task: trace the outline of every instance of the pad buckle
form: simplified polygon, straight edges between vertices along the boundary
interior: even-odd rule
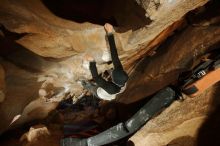
[[[206,75],[206,71],[204,70],[202,70],[193,75],[193,77],[197,78],[198,79]]]

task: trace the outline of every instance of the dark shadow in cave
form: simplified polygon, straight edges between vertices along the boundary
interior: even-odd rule
[[[220,93],[220,83],[219,83],[215,85],[216,89],[215,87],[214,93],[212,96],[213,99],[212,104],[212,111],[208,116],[208,117],[204,122],[200,128],[198,134],[197,142],[197,146],[219,146],[220,144],[220,137],[219,133],[220,129]]]
[[[218,0],[211,0],[213,1],[209,1],[206,5],[201,8],[198,8],[194,10],[189,12],[186,16],[186,18],[189,24],[192,24],[193,26],[197,26],[196,25],[205,21],[209,21],[213,25],[219,26],[220,24],[220,18],[219,20],[220,12],[220,1]],[[213,19],[214,18],[216,19]],[[214,20],[211,20],[212,19]]]
[[[167,144],[166,146],[195,146],[195,139],[193,137],[189,136],[180,136],[182,137],[177,137],[179,138],[174,139]]]
[[[56,15],[65,19],[71,20],[79,23],[88,22],[95,24],[103,25],[107,22],[112,24],[113,25],[121,28],[124,30],[131,29],[135,30],[144,26],[150,23],[152,21],[146,17],[145,14],[146,13],[144,9],[133,0],[61,0],[63,1],[55,0],[42,0],[42,1],[48,9]]]

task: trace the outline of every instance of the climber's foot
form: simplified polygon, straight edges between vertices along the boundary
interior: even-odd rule
[[[108,23],[107,22],[104,26],[105,30],[108,34],[111,33],[113,33],[114,30],[112,25]]]

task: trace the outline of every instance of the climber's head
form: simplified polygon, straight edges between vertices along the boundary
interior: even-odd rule
[[[122,69],[114,69],[112,72],[112,81],[117,85],[120,87],[124,86],[128,79],[128,76],[126,72]]]

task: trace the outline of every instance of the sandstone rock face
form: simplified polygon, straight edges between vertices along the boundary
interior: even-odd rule
[[[189,27],[186,29],[172,40],[165,46],[158,49],[163,49],[164,51],[155,55],[151,57],[147,57],[141,61],[136,67],[131,75],[128,83],[127,92],[122,93],[118,99],[119,102],[127,103],[128,104],[137,101],[154,93],[159,89],[164,87],[174,82],[178,79],[179,74],[184,71],[190,70],[190,68],[201,55],[210,50],[213,46],[219,42],[220,38],[220,27]],[[213,38],[213,34],[217,35]],[[155,69],[155,65],[157,66]]]
[[[206,125],[210,123],[206,123],[209,121],[209,116],[213,113],[219,111],[220,100],[219,99],[219,83],[218,85],[208,89],[208,90],[199,96],[193,98],[189,98],[185,96],[185,100],[181,101],[176,101],[170,106],[161,113],[156,116],[145,125],[136,133],[129,139],[129,143],[132,143],[138,146],[148,145],[151,146],[162,146],[166,145],[183,146],[196,146],[197,144],[204,145],[204,146],[210,143],[210,139],[216,140],[216,138],[211,138],[214,132],[209,133],[209,136],[202,132],[215,131],[214,127],[219,129],[218,123],[219,117],[215,117],[216,119],[216,123],[212,123],[210,124],[214,124],[208,130]],[[55,126],[52,127],[51,125],[47,126],[37,125],[32,127],[24,134],[20,140],[24,146],[50,145],[59,146],[59,140],[62,135],[62,130]],[[206,141],[206,144],[201,144],[202,141]],[[211,143],[215,146],[214,142]],[[201,140],[203,138],[207,140]],[[204,138],[203,135],[207,137]]]
[[[211,134],[205,138],[207,140],[201,140],[201,135],[207,135],[203,132],[214,131],[218,129],[213,129],[210,124],[210,129],[206,129],[206,131],[202,130],[209,120],[208,116],[219,109],[218,104],[219,106],[219,100],[216,98],[219,98],[219,86],[214,86],[216,87],[211,88],[201,95],[194,98],[186,98],[183,102],[178,101],[174,103],[168,108],[159,115],[149,122],[143,127],[133,136],[129,139],[138,146],[147,145],[152,146],[173,145],[177,146],[181,145],[194,146],[198,144],[200,145],[204,145],[208,144],[213,134]],[[216,145],[220,142],[215,143],[213,140],[212,145]],[[201,141],[207,142],[202,144]],[[217,116],[214,118],[219,119]]]
[[[47,145],[55,146],[59,146],[59,139],[61,138],[62,134],[61,134],[62,132],[55,128],[48,128],[44,125],[37,125],[32,127],[31,127],[28,132],[23,135],[20,139],[20,140],[23,144],[23,146],[40,146],[38,145],[45,146],[49,146]]]
[[[14,32],[27,34],[23,37],[16,41],[40,56],[58,58],[70,56],[84,52],[93,53],[91,52],[101,53],[107,49],[105,38],[105,33],[103,27],[87,23],[81,24],[65,20],[55,16],[38,0],[29,1],[29,0],[14,1],[6,0],[1,0],[1,11],[0,22],[8,29]],[[160,2],[157,10],[151,7],[152,1],[145,0],[139,4],[147,11],[150,9],[149,17],[154,21],[148,25],[133,32],[131,30],[123,33],[119,33],[117,38],[119,43],[118,48],[124,50],[132,50],[135,52],[142,46],[146,48],[147,44],[151,41],[161,32],[176,21],[183,17],[187,12],[205,4],[208,0],[189,0],[183,1],[179,0],[173,1],[167,1],[165,0]],[[171,12],[174,15],[169,16]],[[98,55],[96,57],[98,60]]]
[[[56,108],[59,102],[63,99],[72,96],[75,100],[83,94],[83,89],[78,81],[81,79],[92,79],[87,67],[84,66],[89,63],[84,61],[85,54],[91,54],[98,63],[99,72],[101,72],[112,67],[106,63],[109,59],[108,46],[105,37],[105,32],[102,26],[89,23],[78,23],[60,18],[56,16],[46,8],[40,0],[0,0],[0,23],[3,27],[0,34],[1,40],[1,53],[0,82],[0,100],[3,101],[0,105],[0,115],[2,115],[2,119],[0,123],[0,133],[32,120],[45,118],[49,112]],[[160,44],[166,38],[178,27],[182,24],[181,18],[189,11],[205,4],[209,0],[187,0],[183,1],[179,0],[172,1],[172,0],[155,1],[149,0],[141,0],[134,4],[143,8],[146,12],[144,17],[151,20],[148,24],[134,29],[130,28],[116,27],[115,37],[121,60],[129,72],[133,70],[134,65],[147,54],[149,50]],[[129,103],[136,101],[170,83],[173,78],[168,82],[161,83],[163,77],[157,74],[167,74],[166,78],[171,75],[174,76],[177,72],[185,67],[182,63],[177,67],[172,67],[166,70],[168,63],[164,65],[157,63],[161,66],[160,71],[158,69],[150,71],[155,63],[133,72],[128,85],[128,89],[119,99],[120,102]],[[151,74],[156,76],[159,82],[151,82],[153,90],[144,94],[146,82],[152,79]],[[209,35],[203,39],[199,39],[199,43],[191,48],[196,49],[199,45],[204,44],[209,40]],[[201,29],[202,33],[214,33],[219,34],[218,28],[210,28],[208,31]],[[186,56],[191,52],[186,52],[179,55],[179,59],[175,60],[177,64]],[[168,53],[159,59],[154,58],[155,62],[161,62],[170,57]],[[176,52],[179,45],[177,40],[176,46],[171,47],[171,52]],[[196,30],[190,28],[186,31],[186,35]],[[187,49],[187,44],[179,49],[182,50]],[[118,21],[125,19],[117,15]],[[214,44],[220,37],[216,37],[213,42]],[[139,64],[142,68],[146,61]],[[170,58],[167,62],[173,61]],[[139,81],[144,78],[143,82]],[[192,45],[189,41],[188,45]],[[152,73],[145,75],[151,71]],[[210,36],[210,39],[215,38]]]

